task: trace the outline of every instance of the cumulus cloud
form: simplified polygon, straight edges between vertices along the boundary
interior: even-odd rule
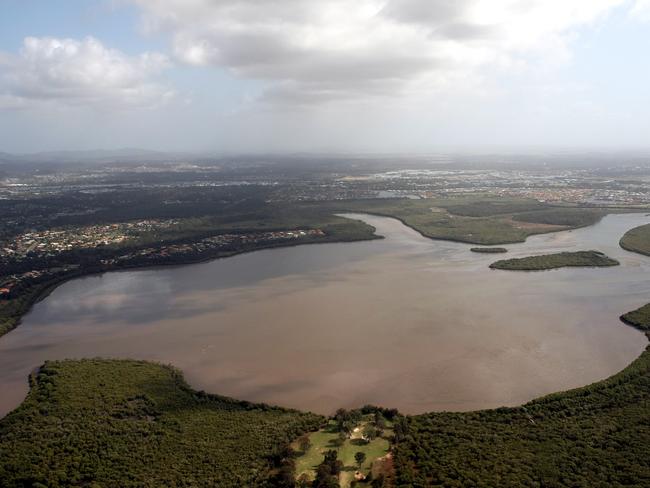
[[[555,61],[569,59],[568,44],[576,28],[595,22],[624,0],[322,0],[311,2],[300,0],[132,0],[142,8],[145,27],[150,30],[171,32],[174,57],[193,65],[212,65],[226,68],[238,76],[268,81],[270,86],[266,93],[267,98],[304,103],[364,97],[369,94],[390,95],[420,91],[435,91],[486,66],[506,68],[521,67],[537,58]]]
[[[89,37],[82,40],[68,39],[26,37],[18,55],[1,54],[0,59],[0,105],[6,108],[21,108],[44,102],[66,105],[85,106],[153,106],[163,103],[174,95],[171,90],[160,84],[152,81],[152,77],[169,66],[169,59],[161,54],[148,52],[134,57],[128,56],[118,50],[107,48],[97,39]]]

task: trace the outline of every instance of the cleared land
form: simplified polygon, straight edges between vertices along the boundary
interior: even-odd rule
[[[30,394],[20,407],[0,421],[0,487],[21,487],[117,486],[124,487],[196,486],[247,487],[261,486],[268,477],[273,461],[284,455],[283,451],[290,441],[305,432],[318,428],[324,419],[316,415],[243,402],[191,390],[174,368],[138,361],[98,360],[47,362],[33,380]]]
[[[342,444],[339,443],[339,433],[333,421],[329,422],[326,427],[307,435],[311,445],[305,452],[301,452],[300,441],[292,443],[292,448],[301,454],[296,458],[296,479],[306,474],[310,480],[314,479],[317,467],[323,460],[324,454],[329,450],[337,450],[338,458],[344,464],[340,477],[340,484],[342,488],[346,488],[350,486],[357,471],[367,475],[373,468],[375,461],[387,455],[390,448],[389,440],[392,436],[392,430],[388,428],[384,430],[383,435],[367,442],[362,439],[361,432],[370,421],[370,417],[366,416],[366,418],[358,424],[354,432],[344,440]],[[365,459],[359,468],[355,460],[355,455],[358,451],[365,454]],[[359,482],[356,486],[367,486]]]
[[[489,268],[504,270],[529,271],[537,271],[554,269],[566,267],[601,267],[616,266],[620,264],[618,261],[610,258],[598,251],[592,251],[565,252],[536,256],[532,256],[521,258],[515,258],[497,261],[491,264]]]
[[[624,234],[620,241],[620,246],[626,250],[650,256],[650,224],[640,226],[630,230]]]
[[[494,254],[503,253],[507,253],[507,249],[502,247],[474,247],[469,250],[472,252],[479,253]]]

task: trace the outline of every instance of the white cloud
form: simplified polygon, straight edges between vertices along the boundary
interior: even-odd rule
[[[169,65],[167,57],[158,53],[145,53],[134,57],[128,56],[117,50],[108,48],[95,38],[88,37],[83,40],[27,37],[18,55],[1,54],[0,59],[0,107],[17,108],[32,106],[36,103],[49,103],[61,105],[113,107],[122,106],[154,106],[163,103],[173,95],[172,91],[151,78]]]
[[[539,60],[564,61],[570,58],[569,44],[573,33],[582,26],[595,22],[625,0],[318,0],[132,0],[142,8],[145,25],[150,31],[171,31],[174,55],[181,61],[195,65],[212,65],[222,67],[241,77],[264,80],[270,84],[265,97],[284,102],[319,103],[331,100],[357,99],[370,95],[433,92],[474,75],[480,68],[517,69]]]
[[[636,0],[633,6],[630,11],[630,14],[632,17],[645,22],[650,22],[650,0]]]

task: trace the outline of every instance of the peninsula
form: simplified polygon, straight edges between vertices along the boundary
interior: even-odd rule
[[[650,224],[646,224],[632,229],[625,233],[620,241],[620,245],[623,249],[645,255],[650,256]]]

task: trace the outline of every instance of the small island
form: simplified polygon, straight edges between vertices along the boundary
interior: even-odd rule
[[[537,271],[554,269],[566,267],[601,267],[616,266],[620,264],[619,262],[598,251],[591,250],[589,251],[565,252],[535,256],[531,256],[497,261],[491,264],[489,268],[504,270],[531,271]]]
[[[506,253],[508,249],[501,247],[474,247],[470,249],[471,252],[480,253],[485,253],[489,254],[498,253]]]

